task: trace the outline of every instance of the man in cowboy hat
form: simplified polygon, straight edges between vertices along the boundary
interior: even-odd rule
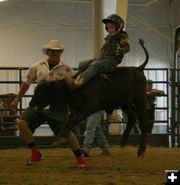
[[[31,66],[28,70],[21,86],[18,94],[14,101],[11,103],[11,107],[14,111],[17,109],[18,103],[29,88],[32,82],[37,81],[37,83],[43,80],[52,80],[64,78],[64,76],[71,76],[75,73],[69,66],[65,64],[59,59],[62,54],[64,49],[60,44],[58,40],[51,40],[49,44],[42,47],[42,52],[49,57],[47,58],[49,59],[38,62]],[[35,144],[32,133],[34,133],[35,129],[46,121],[56,136],[58,134],[63,126],[66,119],[67,109],[66,105],[59,105],[57,108],[52,106],[48,109],[40,111],[35,111],[33,107],[29,106],[22,114],[17,122],[20,132],[24,140],[30,148],[32,152],[31,157],[27,164],[31,164],[40,161],[42,155]],[[86,165],[86,164],[81,155],[79,144],[75,135],[71,132],[68,139],[71,149],[74,153],[77,158],[77,165],[82,167]]]

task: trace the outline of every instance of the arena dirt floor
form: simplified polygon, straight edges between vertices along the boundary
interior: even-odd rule
[[[21,149],[0,149],[0,185],[164,185],[165,177],[164,170],[169,169],[180,169],[180,149],[178,148],[171,149],[162,147],[154,147],[148,146],[146,154],[144,158],[137,158],[137,147],[127,146],[124,150],[118,146],[112,146],[111,149],[112,157],[103,156],[99,148],[93,148],[91,152],[91,158],[86,159],[87,167],[83,168],[77,168],[75,158],[68,148],[40,149],[44,155],[46,157],[38,163],[28,167],[25,166],[25,162],[28,158],[30,153],[29,149],[19,148]]]

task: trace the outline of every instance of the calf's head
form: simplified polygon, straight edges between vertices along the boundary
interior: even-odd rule
[[[43,80],[37,85],[35,89],[34,94],[29,104],[31,107],[35,107],[36,110],[40,110],[47,106],[48,105],[53,105],[57,106],[60,104],[66,104],[66,100],[68,95],[69,89],[65,81],[66,80],[62,80],[48,81]]]
[[[50,104],[51,100],[51,86],[53,86],[53,85],[50,81],[46,81],[44,80],[38,84],[35,89],[34,94],[29,104],[31,107],[35,107],[37,110],[41,110],[42,109],[48,105]]]

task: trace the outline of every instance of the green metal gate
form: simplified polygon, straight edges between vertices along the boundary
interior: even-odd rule
[[[180,24],[176,29],[174,37],[174,60],[173,67],[171,70],[171,126],[169,132],[170,138],[171,136],[170,143],[172,147],[179,146],[180,144]]]

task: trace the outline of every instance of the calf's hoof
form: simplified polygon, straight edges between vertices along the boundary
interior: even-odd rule
[[[122,137],[121,146],[122,147],[124,148],[127,144],[127,139],[123,138]]]
[[[90,157],[90,153],[87,148],[80,148],[81,152],[84,156],[89,158]]]
[[[138,159],[139,157],[143,158],[144,157],[146,148],[139,148],[138,151],[137,155]]]
[[[126,145],[126,143],[122,142],[121,141],[121,146],[123,149]]]
[[[54,147],[60,146],[61,144],[67,142],[67,139],[65,138],[58,138],[58,140],[54,141],[51,145]]]

